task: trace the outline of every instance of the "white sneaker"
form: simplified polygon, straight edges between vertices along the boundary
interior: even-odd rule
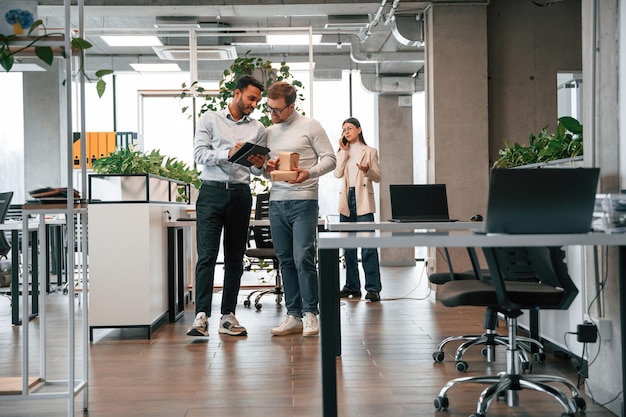
[[[304,322],[302,335],[305,337],[315,336],[319,334],[319,327],[317,315],[309,312],[305,312],[303,322]]]
[[[229,313],[221,317],[218,333],[231,335],[234,336],[242,336],[247,335],[247,331],[245,327],[241,326],[233,313]]]
[[[302,333],[303,329],[302,319],[291,315],[287,315],[285,319],[281,322],[279,326],[271,329],[271,333],[278,336],[282,336],[292,334]]]
[[[196,317],[192,325],[188,328],[187,335],[190,336],[208,336],[208,322],[207,317],[205,312],[199,312]]]

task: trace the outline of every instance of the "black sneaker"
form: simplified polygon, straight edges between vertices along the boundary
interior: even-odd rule
[[[350,298],[348,297],[356,298],[360,298],[361,296],[361,292],[359,291],[351,291],[344,288],[340,292],[340,298]]]
[[[380,297],[379,293],[370,291],[368,291],[365,297],[365,299],[370,300],[370,302],[376,302],[380,301]]]

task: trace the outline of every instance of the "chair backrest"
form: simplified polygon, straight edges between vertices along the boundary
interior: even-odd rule
[[[538,305],[537,307],[544,309],[567,309],[578,294],[578,290],[571,278],[564,260],[565,254],[561,247],[530,247],[508,248],[487,248],[483,249],[492,277],[493,284],[498,298],[498,302],[501,308],[511,310],[533,306],[534,300],[526,300],[524,305],[520,305],[520,300],[516,303],[512,302],[507,295],[506,288],[506,281],[511,281],[531,283],[535,282],[562,290],[558,303],[551,305]]]
[[[4,223],[12,198],[14,192],[5,192],[0,194],[0,224]],[[11,248],[10,244],[6,239],[4,232],[0,232],[0,256],[6,256],[10,252]]]
[[[269,217],[269,200],[270,196],[269,192],[264,194],[259,194],[256,196],[255,215],[255,220],[268,219]]]
[[[2,192],[4,193],[0,193],[0,224],[4,223],[12,198],[13,194],[13,192]]]

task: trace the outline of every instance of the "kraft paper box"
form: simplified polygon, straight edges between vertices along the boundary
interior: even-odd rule
[[[279,170],[272,171],[270,174],[273,181],[292,181],[296,179],[298,174],[295,170],[298,166],[299,158],[299,153],[284,152],[280,152],[279,155]]]

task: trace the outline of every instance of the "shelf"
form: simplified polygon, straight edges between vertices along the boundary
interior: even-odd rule
[[[5,395],[22,395],[22,377],[0,377],[0,396]],[[28,388],[31,389],[42,381],[40,377],[28,377]]]

